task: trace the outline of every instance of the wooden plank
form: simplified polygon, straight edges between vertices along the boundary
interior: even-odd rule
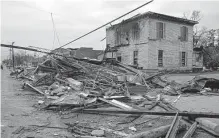
[[[176,135],[178,128],[181,118],[181,116],[179,117],[177,112],[176,116],[175,116],[170,128],[168,131],[168,132],[165,138],[175,138],[176,136]]]
[[[154,102],[154,104],[153,102],[149,108],[148,106],[148,110],[152,110],[154,108],[158,105],[158,102]]]
[[[197,118],[196,120],[199,124],[200,125],[205,127],[213,131],[219,135],[219,125],[218,124],[204,118]]]
[[[25,85],[29,86],[31,88],[37,92],[44,95],[45,94],[38,89],[34,87],[30,84],[26,82]]]
[[[122,137],[127,137],[129,135],[127,134],[126,133],[114,130],[108,128],[100,127],[100,129],[108,132],[113,133]]]
[[[197,127],[197,122],[194,122],[186,133],[183,137],[184,138],[191,138],[195,131]]]
[[[135,109],[127,105],[122,105],[125,103],[120,104],[118,103],[122,103],[113,99],[114,101],[107,100],[103,98],[97,98],[100,100],[107,103],[119,108],[125,110],[133,110]],[[115,103],[115,101],[116,101],[116,102]]]
[[[123,114],[136,114],[140,115],[138,114],[151,115],[156,115],[171,116],[175,116],[177,112],[173,111],[158,111],[160,112],[152,111],[146,111],[132,110],[128,111],[124,110],[114,110],[98,109],[85,109],[84,108],[83,113],[106,113]],[[180,112],[179,110],[178,115],[178,116],[182,116],[198,118],[198,117],[207,118],[219,118],[219,113],[200,112]]]
[[[158,103],[159,106],[167,111],[180,111],[180,110],[170,104],[163,100],[161,101],[163,102]],[[218,134],[211,130],[201,125],[197,126],[206,132],[213,136],[217,136],[215,137],[219,136],[219,134]],[[184,122],[191,124],[191,120],[188,120],[188,118],[184,117],[182,118]],[[149,100],[151,101],[153,100],[148,98],[150,97],[145,97]],[[162,103],[164,102],[167,104]]]
[[[154,129],[143,132],[142,132],[135,134],[129,136],[128,138],[157,138],[164,137],[167,133],[171,125],[164,125],[166,126],[162,126],[155,128]],[[179,130],[184,130],[186,129],[186,125],[181,123],[179,126]]]
[[[163,100],[158,103],[159,106],[167,111],[176,111],[177,112],[178,111],[179,113],[180,110],[170,104],[162,99]],[[208,133],[213,136],[219,136],[219,134],[217,134],[213,131],[203,126],[197,126]],[[187,120],[189,119],[186,117],[184,117],[182,118],[185,123],[191,124],[191,120]],[[149,97],[150,96],[145,95],[145,98],[149,100],[149,101],[153,101],[154,100]]]
[[[141,71],[127,65],[120,63],[118,63],[116,64],[124,68],[125,68],[125,69],[137,74],[139,74],[140,71],[141,73]]]
[[[162,103],[161,105],[160,103],[162,102],[158,103],[160,104],[158,105],[167,111],[180,111],[180,110],[176,108],[170,104],[169,104],[165,101],[163,101],[167,104]],[[219,134],[215,133],[214,131],[207,128],[205,126],[199,125],[198,128],[200,128],[211,135],[214,136],[218,137],[219,135]],[[194,124],[194,121],[189,120],[187,117],[184,117],[182,118],[184,122],[191,124],[193,122]],[[164,105],[167,106],[163,108],[162,106]]]

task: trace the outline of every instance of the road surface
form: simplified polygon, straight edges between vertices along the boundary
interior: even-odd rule
[[[58,114],[51,112],[36,110],[38,109],[32,106],[37,103],[38,100],[42,99],[42,96],[37,95],[34,91],[25,91],[21,90],[22,82],[10,77],[9,72],[5,67],[4,70],[1,70],[1,138],[18,138],[16,137],[24,138],[30,137],[39,138],[55,138],[53,137],[61,138],[72,137],[67,130],[61,128],[66,128],[66,126],[62,123]],[[58,127],[56,128],[48,128],[50,127]]]

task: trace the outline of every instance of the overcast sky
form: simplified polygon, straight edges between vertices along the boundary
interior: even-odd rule
[[[50,13],[52,12],[55,25],[61,44],[62,45],[72,40],[121,15],[148,1],[146,0],[37,0],[15,1],[9,1],[3,0],[1,3],[1,43],[7,44],[16,43],[13,45],[24,46],[35,46],[43,48],[52,49],[59,47],[59,44],[56,38],[53,46],[54,37],[53,26]],[[155,0],[152,3],[142,8],[123,18],[126,19],[136,14],[151,11],[170,15],[180,17],[182,17],[184,12],[189,14],[194,10],[200,10],[203,17],[198,25],[205,26],[210,29],[219,29],[219,11],[218,9],[219,1],[200,1],[196,0],[192,1],[178,0],[170,1],[172,0]],[[105,38],[105,28],[103,28],[98,31],[65,47],[70,47],[74,48],[81,47],[92,47],[95,49],[105,49],[105,41],[99,41]],[[6,58],[9,54],[9,50],[5,48],[1,48],[1,59]],[[113,24],[117,23],[123,19],[113,23]]]

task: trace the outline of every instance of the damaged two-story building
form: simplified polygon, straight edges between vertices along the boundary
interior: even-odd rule
[[[120,23],[109,27],[106,30],[106,44],[110,47],[116,48],[116,52],[110,54],[119,61],[125,64],[137,66],[138,67],[147,70],[177,69],[182,70],[191,70],[193,65],[193,26],[198,23],[195,21],[185,19],[152,12],[145,12],[147,13],[137,15],[131,18],[124,20]]]

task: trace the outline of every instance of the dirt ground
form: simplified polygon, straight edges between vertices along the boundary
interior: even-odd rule
[[[123,117],[119,116],[89,115],[83,114],[76,114],[60,115],[59,113],[55,113],[51,111],[39,110],[35,106],[39,100],[43,100],[43,96],[39,95],[32,91],[26,91],[20,90],[23,82],[10,77],[9,70],[4,69],[1,73],[1,134],[2,138],[18,138],[16,137],[25,138],[56,138],[60,138],[73,137],[71,133],[67,129],[65,123],[69,123],[73,124],[79,122],[85,126],[95,129],[101,126],[111,128],[118,131],[122,130],[126,133],[130,133],[129,127],[133,127],[133,123],[128,124],[124,127],[121,125],[118,126],[117,123],[120,122],[128,121],[125,116]],[[219,96],[198,96],[190,95],[189,97],[181,96],[179,100],[173,105],[182,110],[193,111],[214,112],[219,113],[219,108],[216,107],[219,103]],[[139,119],[135,121],[135,126],[138,129],[148,130],[152,128],[171,123],[172,119],[171,117],[163,118],[157,118],[157,116],[150,117],[143,116]],[[196,74],[182,75],[176,74],[172,74],[167,76],[168,79],[183,82],[187,81],[193,78]],[[178,96],[165,96],[166,99],[171,102],[175,100]],[[150,120],[150,119],[154,120],[144,125],[137,125],[146,120]],[[211,137],[208,135],[203,135],[200,137]],[[215,121],[219,123],[218,119]],[[124,120],[120,119],[124,118]]]
[[[17,137],[24,138],[30,137],[39,138],[52,138],[56,137],[58,138],[67,137],[71,137],[71,134],[65,129],[60,129],[66,127],[60,120],[59,115],[54,113],[44,111],[40,111],[36,109],[33,105],[37,103],[38,99],[39,100],[43,98],[32,91],[21,91],[22,82],[10,77],[10,71],[5,69],[1,72],[1,137],[4,138],[19,138]],[[58,127],[56,128],[50,128],[48,127]]]

